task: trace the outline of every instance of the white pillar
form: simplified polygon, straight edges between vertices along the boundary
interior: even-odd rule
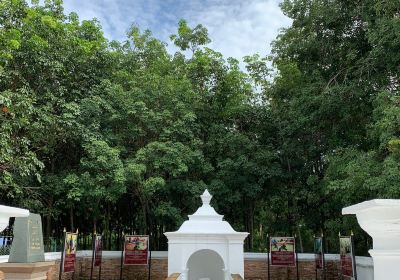
[[[400,279],[400,200],[388,199],[377,199],[368,201],[344,208],[343,207],[342,214],[356,214],[357,219],[362,229],[366,231],[373,239],[373,249],[369,251],[374,261],[374,280],[396,280]]]

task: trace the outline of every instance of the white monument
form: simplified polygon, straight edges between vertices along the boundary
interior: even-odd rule
[[[218,214],[210,205],[210,201],[212,197],[206,189],[201,197],[203,204],[193,215],[189,215],[189,220],[184,222],[178,231],[165,233],[168,239],[168,275],[175,273],[181,273],[179,280],[230,280],[232,274],[238,274],[244,279],[244,262],[243,243],[248,234],[245,232],[237,232],[231,227],[229,223],[223,220],[223,216]]]
[[[347,207],[342,210],[342,214],[356,214],[357,219],[362,229],[366,231],[373,239],[373,249],[369,251],[374,263],[374,280],[400,280],[400,200],[388,199],[377,199],[375,200],[366,201],[355,205]]]
[[[28,210],[24,209],[0,205],[0,233],[8,226],[10,217],[15,217],[20,219],[15,221],[14,230],[19,227],[15,233],[14,231],[14,239],[9,260],[14,262],[0,263],[0,270],[4,275],[4,280],[41,280],[47,279],[47,271],[54,265],[55,261],[46,262],[38,260],[37,262],[26,262],[29,261],[37,261],[33,258],[38,258],[38,252],[42,254],[44,259],[42,233],[41,220],[40,215],[30,214]],[[36,224],[35,221],[39,220],[41,225]],[[21,247],[23,252],[21,255]],[[23,258],[23,262],[19,260]]]

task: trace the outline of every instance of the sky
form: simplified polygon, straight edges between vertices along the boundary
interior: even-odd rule
[[[209,47],[220,52],[227,57],[233,57],[241,61],[243,56],[257,53],[265,55],[270,53],[270,44],[277,36],[281,28],[289,27],[291,20],[283,15],[279,7],[280,0],[64,0],[65,13],[76,12],[81,20],[97,18],[100,22],[106,37],[111,40],[125,40],[127,31],[132,24],[137,24],[142,30],[150,29],[155,37],[169,44],[168,48],[171,52],[174,50],[168,36],[176,32],[179,20],[184,19],[188,22],[189,26],[193,27],[200,23],[208,29],[210,38],[212,42]]]

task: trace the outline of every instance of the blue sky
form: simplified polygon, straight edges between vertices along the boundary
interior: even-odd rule
[[[190,26],[194,26],[199,23],[203,24],[208,30],[212,43],[208,46],[230,57],[234,57],[240,60],[243,56],[258,53],[264,55],[270,53],[270,44],[278,34],[279,29],[289,26],[291,21],[281,13],[279,6],[280,0],[64,0],[65,13],[76,11],[81,19],[98,18],[108,39],[124,40],[126,31],[133,22],[143,29],[150,29],[156,37],[170,44],[169,35],[176,32],[178,20],[182,18],[188,21]],[[174,47],[168,46],[171,51]]]

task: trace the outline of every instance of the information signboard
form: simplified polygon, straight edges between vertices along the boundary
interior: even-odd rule
[[[323,253],[324,255],[323,248],[323,238],[321,237],[315,237],[314,240],[314,248],[315,260],[316,268],[319,269],[323,269],[324,267],[324,258]]]
[[[63,272],[74,272],[75,270],[76,257],[77,247],[78,233],[66,232],[65,237],[64,252],[63,267]]]
[[[145,235],[126,235],[124,244],[123,265],[148,265],[149,255],[149,236]]]
[[[98,234],[96,234],[95,237],[94,255],[94,266],[97,267],[101,265],[102,259],[102,236]]]
[[[354,270],[355,259],[353,251],[352,238],[351,236],[340,236],[340,256],[341,272],[343,276],[354,277],[354,273],[355,269]]]
[[[295,237],[270,237],[271,266],[296,266],[295,241]]]

